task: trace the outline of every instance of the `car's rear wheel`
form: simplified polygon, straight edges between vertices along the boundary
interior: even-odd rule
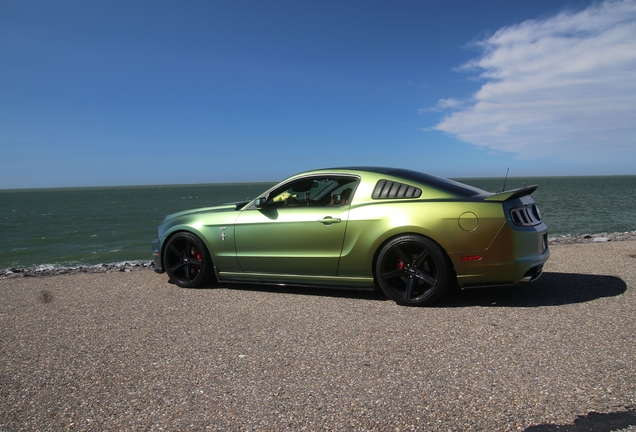
[[[171,281],[181,287],[190,288],[201,287],[209,281],[212,269],[212,265],[206,247],[198,237],[190,233],[183,232],[176,234],[169,239],[165,247],[164,258],[164,264]]]
[[[449,285],[451,276],[451,265],[443,250],[433,241],[424,237],[412,235],[414,236],[401,236],[390,241],[381,249],[376,262],[376,277],[382,291],[390,298],[400,304],[405,305],[420,306],[430,304],[439,298],[446,290]]]

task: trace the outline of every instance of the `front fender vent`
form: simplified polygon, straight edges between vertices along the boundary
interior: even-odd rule
[[[383,179],[378,181],[372,194],[372,199],[419,198],[423,191],[419,188],[393,181]]]

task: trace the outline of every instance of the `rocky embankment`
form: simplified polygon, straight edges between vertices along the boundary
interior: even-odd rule
[[[23,269],[15,268],[4,270],[0,272],[0,279],[28,277],[55,276],[65,274],[90,273],[123,272],[127,272],[139,270],[154,269],[154,262],[137,262],[133,263],[127,262],[122,263],[118,263],[95,265],[71,267],[41,267],[34,269]]]
[[[636,230],[629,232],[621,232],[593,234],[573,235],[550,236],[548,240],[549,245],[569,244],[576,243],[604,242],[613,241],[621,241],[636,240]]]
[[[150,269],[154,268],[154,262],[125,262],[119,263],[71,267],[39,267],[35,269],[12,268],[0,272],[0,279],[28,277],[52,276],[66,274],[89,273],[101,273],[117,271],[122,272]],[[580,243],[600,242],[636,240],[636,230],[629,232],[622,232],[591,234],[553,236],[549,237],[549,244],[554,245]]]

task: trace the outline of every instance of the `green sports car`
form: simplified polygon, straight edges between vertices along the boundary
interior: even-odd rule
[[[201,287],[213,281],[249,283],[380,288],[391,299],[403,305],[425,305],[434,302],[451,286],[468,287],[515,284],[534,280],[539,277],[548,258],[547,228],[531,195],[537,185],[493,194],[458,182],[404,169],[358,167],[315,170],[294,175],[249,201],[180,212],[167,216],[158,229],[158,239],[152,242],[156,272],[167,272],[171,281],[181,287]]]

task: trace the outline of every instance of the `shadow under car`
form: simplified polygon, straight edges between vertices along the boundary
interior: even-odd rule
[[[592,301],[600,298],[617,296],[623,294],[627,288],[626,282],[613,276],[566,273],[557,273],[545,272],[540,279],[531,283],[514,285],[463,289],[451,289],[439,300],[431,306],[436,308],[481,306],[498,307],[527,307],[558,306]],[[212,289],[220,288],[263,292],[290,293],[299,295],[383,301],[389,300],[379,289],[357,289],[341,287],[323,287],[265,284],[237,283],[208,284],[205,288]]]

